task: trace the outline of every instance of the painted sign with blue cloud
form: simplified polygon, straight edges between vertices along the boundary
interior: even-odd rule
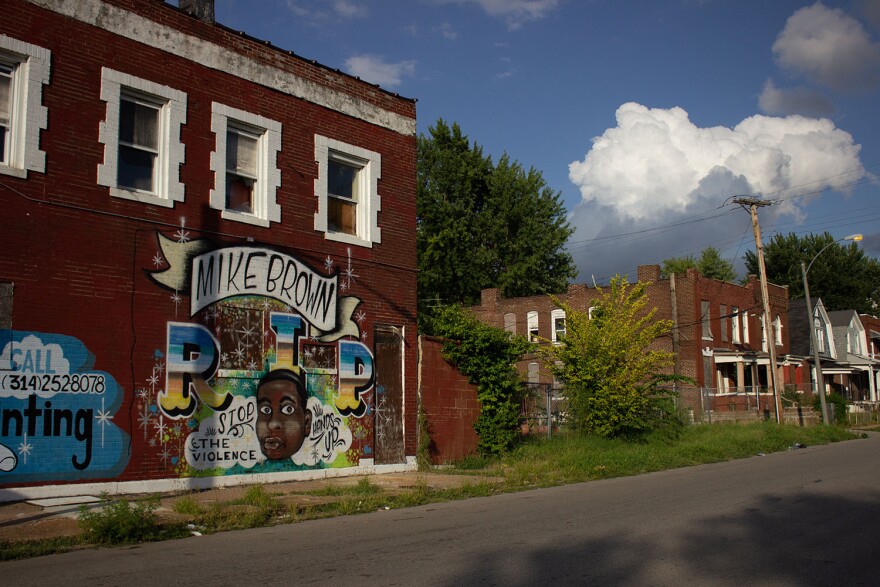
[[[130,437],[113,422],[122,401],[122,390],[108,373],[93,369],[95,358],[80,340],[70,336],[26,331],[2,330],[0,334],[0,483],[29,482],[110,478],[118,476],[128,463]]]

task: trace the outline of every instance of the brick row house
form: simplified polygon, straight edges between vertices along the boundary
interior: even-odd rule
[[[4,0],[0,24],[0,197],[3,203],[0,282],[0,499],[108,491],[142,491],[301,478],[412,467],[416,450],[416,102],[215,23],[213,0],[184,0],[180,9],[161,0]]]
[[[637,268],[637,281],[648,282],[648,309],[657,307],[656,318],[673,320],[673,332],[653,342],[654,349],[674,352],[676,357],[674,372],[692,378],[697,385],[682,388],[682,401],[697,413],[709,410],[774,410],[772,395],[767,392],[770,380],[770,360],[769,345],[773,344],[778,358],[788,355],[788,296],[786,287],[768,284],[772,322],[770,329],[764,329],[760,285],[753,275],[745,286],[707,278],[692,269],[671,278],[662,278],[659,265],[645,265]],[[507,331],[554,343],[565,331],[565,313],[546,295],[505,299],[500,297],[497,288],[482,291],[481,304],[471,309],[481,321]],[[598,292],[586,284],[571,284],[567,291],[556,297],[572,308],[589,312]],[[526,356],[518,367],[525,381],[559,386],[535,356]],[[778,382],[792,382],[802,367],[777,359]]]

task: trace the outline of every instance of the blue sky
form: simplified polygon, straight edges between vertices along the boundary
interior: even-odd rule
[[[875,257],[880,250],[880,0],[808,2],[772,0],[216,0],[218,22],[417,100],[418,132],[423,133],[440,118],[456,123],[495,160],[505,151],[525,167],[535,167],[561,196],[576,230],[568,245],[579,270],[578,282],[605,282],[617,272],[634,276],[637,264],[660,263],[669,256],[696,255],[707,245],[714,246],[742,272],[742,255],[755,248],[748,213],[729,200],[736,195],[760,196],[776,202],[758,212],[765,243],[776,233],[830,232],[839,238],[858,231],[866,236],[860,246]]]

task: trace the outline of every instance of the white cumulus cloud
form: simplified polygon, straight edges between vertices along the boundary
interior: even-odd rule
[[[849,90],[871,88],[880,83],[880,44],[873,41],[860,22],[838,9],[831,9],[818,2],[812,6],[800,9],[790,16],[773,46],[773,53],[779,65],[801,75],[814,82],[836,90]]]
[[[569,220],[576,229],[569,245],[584,281],[590,274],[605,276],[627,272],[633,277],[636,264],[660,263],[670,256],[697,253],[709,243],[720,249],[741,238],[743,231],[748,229],[748,216],[737,209],[717,210],[730,196],[743,195],[790,196],[827,189],[844,189],[846,184],[866,175],[859,159],[860,146],[854,143],[852,136],[827,120],[799,116],[777,117],[754,115],[732,127],[697,127],[682,108],[654,109],[630,102],[617,109],[617,124],[595,139],[584,159],[569,164],[569,178],[580,190],[583,202],[573,210]],[[803,213],[796,198],[762,212],[769,219],[783,215],[798,221]],[[688,223],[655,232],[654,228],[682,223]]]
[[[366,54],[352,56],[345,61],[345,67],[348,73],[370,82],[375,83],[387,88],[399,86],[405,77],[414,75],[416,63],[415,61],[404,61],[393,63],[387,62],[378,56]]]
[[[700,183],[719,167],[745,179],[754,193],[767,194],[809,183],[814,190],[824,185],[834,187],[844,181],[834,177],[861,167],[858,156],[860,148],[849,133],[837,128],[830,120],[792,116],[780,118],[757,115],[746,119],[733,128],[720,127],[700,128],[691,122],[686,111],[680,108],[652,109],[636,103],[628,103],[619,107],[616,114],[617,125],[593,140],[593,146],[584,159],[569,164],[569,177],[580,189],[583,199],[609,206],[625,216],[635,219],[644,219],[666,210],[686,208],[698,195],[696,191]],[[830,178],[819,184],[812,183],[822,178]]]

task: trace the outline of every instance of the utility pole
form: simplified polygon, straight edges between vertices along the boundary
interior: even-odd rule
[[[749,206],[755,240],[759,266],[761,290],[763,307],[763,328],[769,353],[770,367],[770,382],[774,398],[774,403],[777,423],[782,422],[782,415],[777,378],[777,363],[775,347],[775,336],[773,336],[766,272],[760,229],[756,208],[771,205],[771,203],[761,199],[745,197],[734,198],[733,202],[744,206]]]

